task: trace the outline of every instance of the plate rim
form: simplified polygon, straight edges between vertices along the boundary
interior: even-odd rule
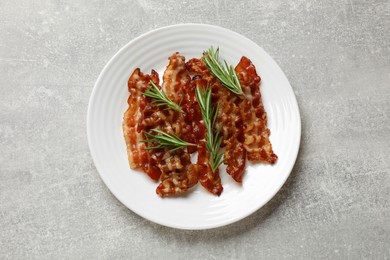
[[[131,40],[123,46],[110,58],[101,71],[94,85],[88,102],[86,126],[87,137],[89,150],[96,169],[107,188],[114,196],[114,197],[130,210],[146,220],[168,227],[177,229],[188,230],[200,230],[213,229],[229,225],[241,220],[251,215],[262,208],[264,206],[279,192],[290,176],[298,156],[301,143],[301,118],[299,106],[294,92],[290,82],[289,81],[284,72],[276,62],[263,48],[253,41],[245,36],[234,31],[220,26],[202,23],[180,23],[156,28],[141,34]],[[259,204],[258,206],[242,215],[233,218],[226,221],[222,221],[218,224],[204,225],[200,227],[189,227],[177,225],[175,226],[153,217],[147,217],[139,211],[131,207],[124,201],[120,197],[115,190],[111,188],[106,179],[102,173],[100,165],[96,158],[92,143],[91,137],[92,126],[91,115],[92,107],[98,86],[107,70],[117,58],[119,56],[131,45],[145,37],[163,30],[167,30],[178,27],[205,27],[217,29],[241,38],[255,45],[261,49],[267,57],[280,72],[285,79],[292,91],[293,104],[297,106],[297,126],[298,144],[293,154],[294,158],[288,168],[288,173],[277,188],[272,192],[264,202]]]

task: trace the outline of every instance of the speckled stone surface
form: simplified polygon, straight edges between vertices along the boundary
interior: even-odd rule
[[[0,7],[0,259],[77,259],[86,258],[119,259],[361,259],[390,259],[390,1],[334,1],[147,1],[14,1],[2,0]],[[263,47],[279,64],[289,79],[297,97],[302,117],[302,142],[296,165],[282,190],[262,209],[240,222],[218,229],[202,231],[182,231],[159,226],[141,218],[119,203],[102,182],[94,166],[88,149],[86,133],[86,114],[89,97],[95,81],[106,62],[124,45],[136,36],[158,27],[185,22],[207,23],[223,26],[245,35]]]

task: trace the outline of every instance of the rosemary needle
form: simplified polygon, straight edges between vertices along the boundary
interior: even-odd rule
[[[149,139],[142,140],[139,142],[150,143],[159,143],[159,145],[145,148],[147,150],[158,149],[163,148],[167,148],[172,151],[189,146],[196,146],[195,144],[189,143],[179,138],[177,135],[173,134],[171,135],[164,132],[158,129],[151,129],[151,131],[157,133],[154,135],[148,132],[143,132],[148,138]]]
[[[210,86],[205,90],[200,90],[197,86],[196,90],[196,98],[200,107],[202,115],[203,120],[207,131],[206,136],[206,147],[210,155],[209,163],[211,168],[213,172],[221,165],[223,161],[222,157],[223,153],[219,152],[219,149],[222,142],[222,136],[220,136],[220,132],[222,125],[215,131],[215,125],[217,117],[218,111],[218,105],[216,109],[212,108],[211,99],[211,95],[212,91]]]
[[[221,82],[223,86],[224,86],[232,92],[241,96],[243,93],[238,77],[232,65],[229,66],[225,60],[225,68],[221,63],[218,58],[219,54],[219,46],[215,52],[212,46],[206,51],[204,51],[204,55],[202,58],[210,72]]]
[[[158,88],[154,83],[153,81],[150,81],[150,88],[144,92],[142,94],[153,99],[154,100],[153,102],[158,106],[166,106],[169,108],[179,112],[183,112],[179,105],[174,102],[170,99],[169,98],[163,90]]]

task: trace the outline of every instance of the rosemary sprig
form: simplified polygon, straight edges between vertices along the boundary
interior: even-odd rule
[[[158,106],[164,106],[164,105],[170,108],[179,112],[183,112],[179,105],[174,102],[170,99],[169,98],[163,90],[158,88],[154,83],[153,81],[150,81],[150,88],[144,92],[142,94],[153,99],[154,99],[154,103]]]
[[[149,139],[142,140],[139,142],[150,143],[159,143],[159,145],[145,148],[147,150],[157,149],[162,148],[167,148],[172,151],[189,146],[196,146],[195,144],[189,143],[181,139],[176,135],[174,134],[170,135],[158,129],[150,129],[157,134],[154,135],[148,132],[143,132],[148,138]]]
[[[200,107],[202,115],[203,120],[207,131],[206,138],[206,147],[210,155],[210,159],[209,163],[211,167],[213,172],[221,165],[223,161],[222,159],[223,153],[219,152],[219,149],[222,142],[222,137],[220,134],[220,132],[222,125],[214,132],[215,125],[217,117],[218,111],[218,106],[214,109],[211,102],[211,95],[212,91],[210,86],[205,90],[200,90],[197,86],[196,90],[196,98]]]
[[[219,46],[215,52],[212,46],[206,51],[204,51],[204,55],[202,58],[210,72],[221,81],[222,85],[224,86],[232,92],[241,96],[243,93],[238,77],[232,65],[229,66],[225,60],[225,68],[221,63],[218,58],[219,54]]]

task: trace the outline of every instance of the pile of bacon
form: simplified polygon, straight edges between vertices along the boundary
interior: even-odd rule
[[[124,136],[126,140],[129,164],[132,169],[141,169],[155,181],[161,181],[155,192],[162,197],[182,194],[199,182],[206,189],[216,195],[220,195],[223,189],[218,169],[213,173],[209,164],[209,154],[206,148],[205,130],[200,109],[195,96],[195,88],[204,89],[212,85],[212,103],[219,106],[217,121],[217,128],[222,124],[221,133],[223,140],[221,147],[224,147],[224,162],[227,166],[226,172],[236,181],[241,184],[245,170],[246,160],[273,164],[277,159],[269,140],[270,131],[267,127],[267,119],[261,99],[260,88],[260,78],[257,74],[255,67],[249,59],[243,56],[235,68],[244,94],[240,95],[235,94],[223,86],[209,71],[202,59],[194,58],[185,63],[185,57],[176,52],[169,59],[169,64],[164,72],[162,85],[160,85],[158,73],[152,69],[150,75],[142,73],[139,68],[135,69],[128,81],[128,89],[130,93],[128,100],[129,109],[124,113],[123,128]],[[154,149],[145,149],[154,144],[139,142],[148,138],[144,134],[152,129],[158,129],[170,134],[175,134],[183,140],[197,145],[196,147],[190,146],[173,151],[166,148]],[[150,87],[151,80],[168,95],[170,99],[181,106],[183,113],[154,104],[152,99],[142,94]],[[190,156],[193,152],[198,152],[197,164],[191,163]]]

